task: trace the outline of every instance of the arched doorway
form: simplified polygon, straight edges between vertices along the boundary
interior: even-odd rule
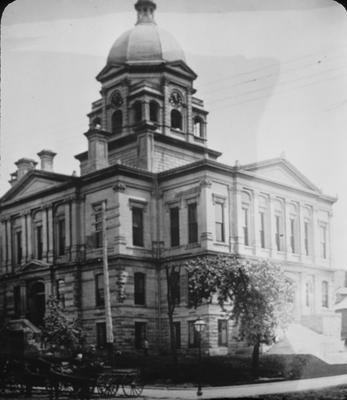
[[[28,315],[29,319],[33,324],[38,326],[42,324],[45,312],[45,284],[41,281],[33,281],[28,286]]]

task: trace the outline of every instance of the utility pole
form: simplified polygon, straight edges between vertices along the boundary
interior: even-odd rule
[[[106,201],[102,201],[102,228],[103,250],[103,266],[104,288],[104,295],[106,327],[106,341],[108,357],[112,366],[113,360],[113,341],[114,343],[113,328],[112,316],[111,307],[110,288],[109,281],[108,258],[108,251],[106,219]]]

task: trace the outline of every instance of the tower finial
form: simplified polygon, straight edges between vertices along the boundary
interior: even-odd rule
[[[146,23],[155,23],[154,18],[154,12],[156,9],[156,4],[154,1],[150,0],[137,0],[137,2],[135,5],[135,9],[137,10],[138,16],[137,24]]]

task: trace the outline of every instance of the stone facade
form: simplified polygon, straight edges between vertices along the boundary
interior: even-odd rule
[[[55,295],[61,300],[67,312],[81,320],[89,342],[103,345],[105,338],[105,316],[102,274],[101,204],[106,201],[106,216],[111,306],[116,348],[126,351],[139,351],[141,338],[146,334],[152,352],[164,352],[169,350],[165,265],[169,262],[178,267],[180,283],[180,303],[175,312],[174,319],[181,352],[188,352],[195,346],[191,323],[200,315],[207,323],[203,344],[210,354],[236,353],[240,348],[233,338],[235,328],[232,321],[228,321],[217,305],[205,305],[196,310],[188,308],[188,283],[184,263],[192,257],[207,254],[236,253],[252,258],[267,258],[282,264],[296,287],[295,320],[320,333],[339,336],[338,317],[331,312],[333,304],[334,269],[331,248],[331,229],[332,207],[336,199],[325,195],[283,157],[252,164],[228,166],[217,162],[220,153],[207,147],[206,113],[202,100],[194,97],[193,82],[197,76],[182,59],[166,60],[164,54],[149,60],[150,53],[143,59],[116,64],[108,63],[97,77],[101,84],[102,98],[93,103],[89,116],[90,128],[87,133],[88,151],[76,156],[81,165],[81,177],[53,173],[53,152],[41,151],[41,170],[36,169],[35,161],[25,159],[27,168],[24,173],[20,159],[17,172],[12,175],[11,188],[0,200],[1,275],[0,294],[0,312],[7,318],[25,317],[39,324],[44,314],[45,301],[49,295]],[[138,0],[139,21],[134,30],[153,23],[150,6],[143,21],[144,4]],[[145,40],[154,42],[159,36],[149,33]]]

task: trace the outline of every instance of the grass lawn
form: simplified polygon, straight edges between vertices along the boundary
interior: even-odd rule
[[[306,391],[294,393],[281,394],[273,395],[266,395],[253,397],[249,399],[274,400],[347,400],[347,386],[340,386],[338,387],[314,391]],[[242,400],[246,400],[245,398]]]

